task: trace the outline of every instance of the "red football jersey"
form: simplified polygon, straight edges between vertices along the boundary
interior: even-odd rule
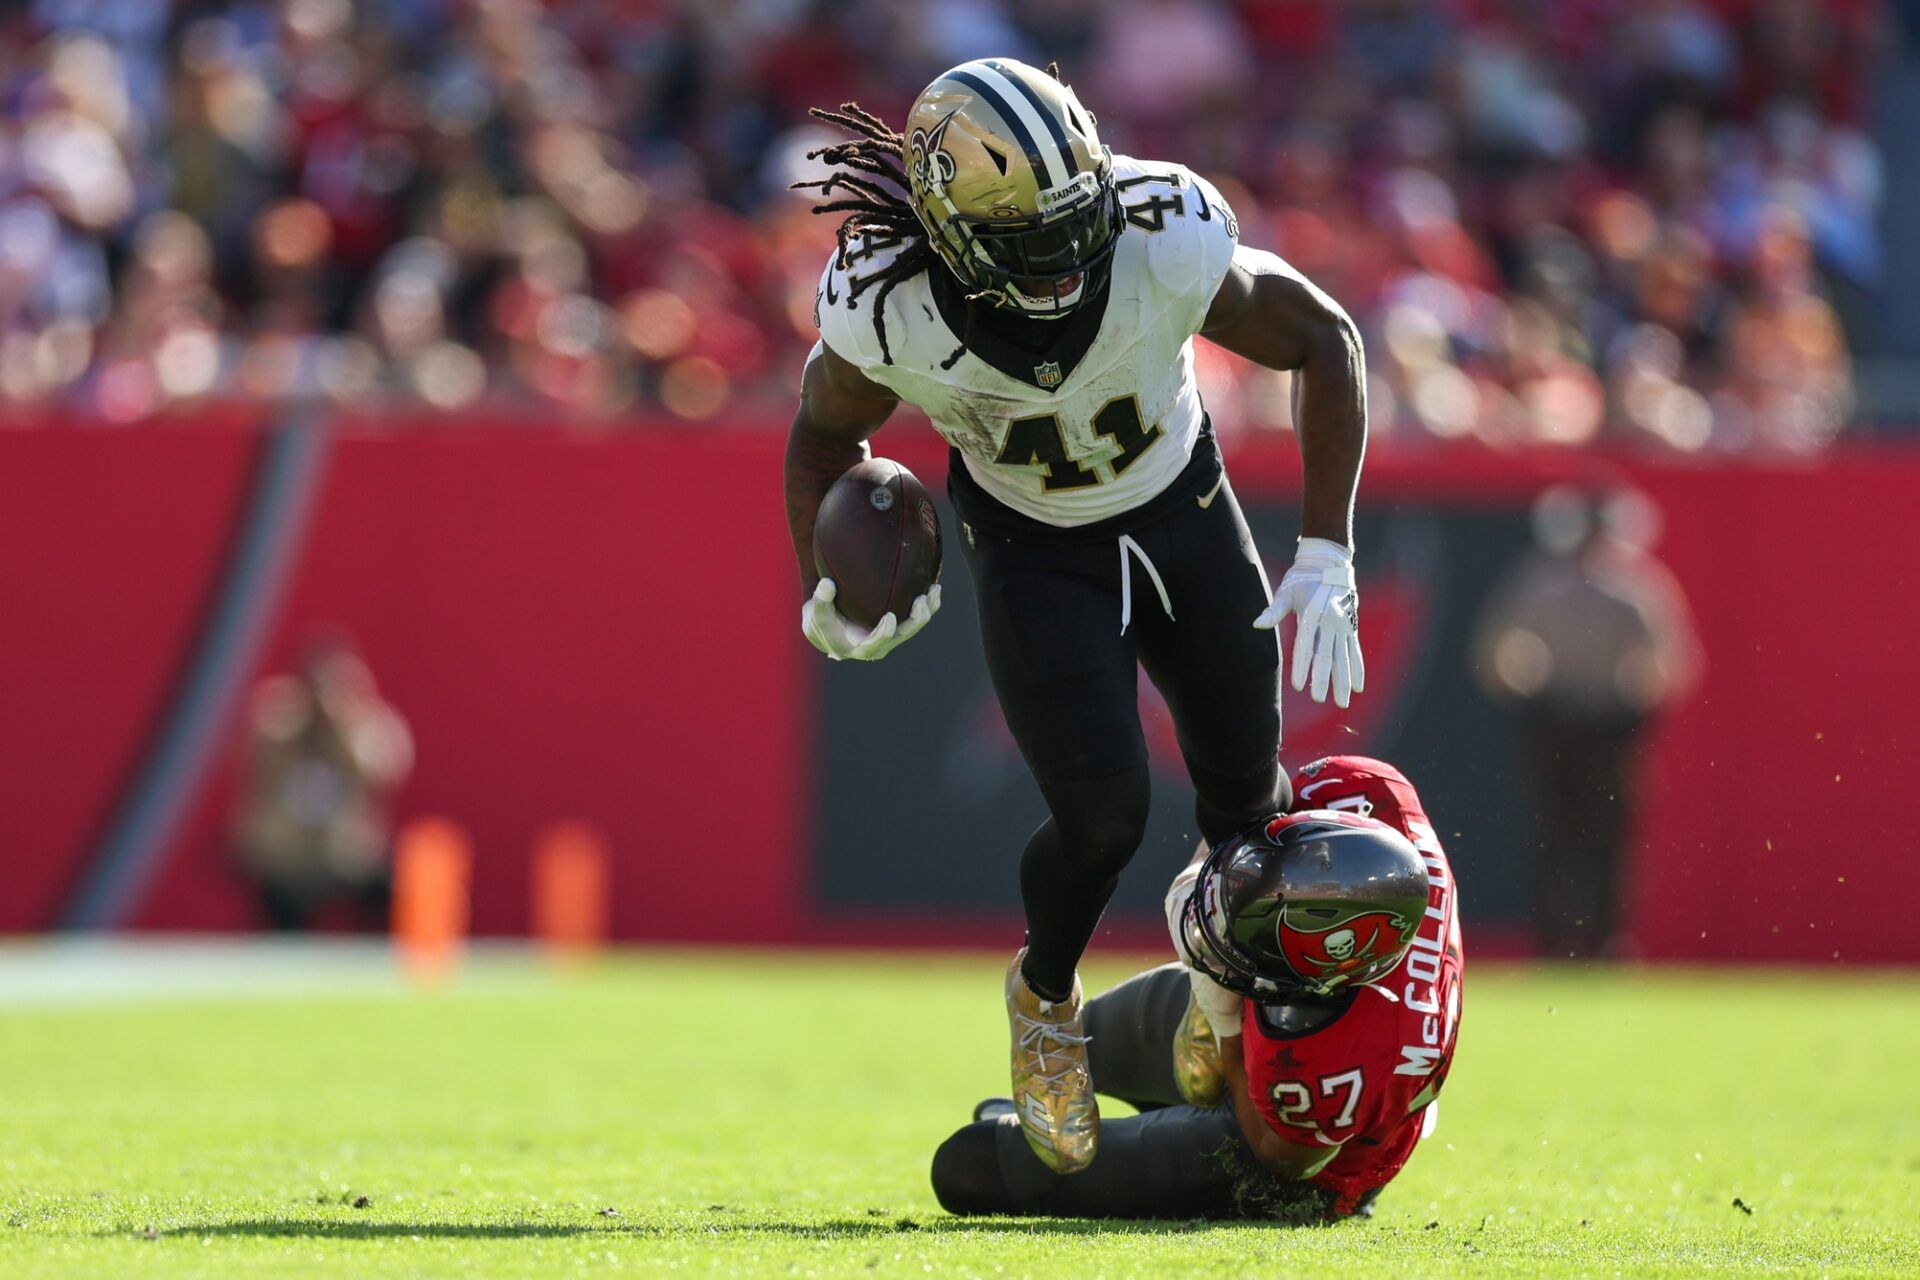
[[[1339,1154],[1309,1181],[1336,1194],[1336,1211],[1350,1214],[1362,1195],[1389,1182],[1405,1164],[1431,1120],[1430,1109],[1445,1080],[1456,1044],[1462,999],[1463,958],[1453,877],[1443,850],[1410,782],[1394,766],[1362,756],[1333,756],[1307,765],[1294,779],[1295,811],[1324,808],[1370,816],[1398,828],[1420,853],[1428,868],[1429,906],[1408,954],[1388,977],[1361,988],[1346,1011],[1329,1024],[1297,1036],[1277,1035],[1251,999],[1243,1010],[1243,1051],[1251,1098],[1264,1119],[1282,1138],[1304,1145],[1339,1146]]]

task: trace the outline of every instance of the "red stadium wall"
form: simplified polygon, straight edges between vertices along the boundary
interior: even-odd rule
[[[788,643],[795,588],[768,446],[760,435],[686,437],[667,430],[607,436],[542,430],[442,430],[393,434],[345,433],[332,445],[319,500],[261,668],[284,669],[315,625],[344,622],[415,731],[420,764],[405,794],[405,811],[455,815],[476,839],[474,927],[493,934],[524,931],[529,847],[539,827],[558,818],[591,817],[623,857],[612,913],[624,937],[792,938],[806,817],[796,760],[803,744],[804,654]],[[0,933],[43,927],[54,919],[167,700],[221,561],[258,437],[181,429],[104,434],[66,430],[0,432],[0,706],[0,828],[14,873],[0,904]],[[251,906],[227,871],[220,840],[231,801],[231,771],[210,777],[132,921],[147,928],[220,929],[248,924]]]
[[[795,629],[795,590],[779,504],[779,431],[659,428],[602,432],[503,422],[338,432],[259,669],[281,669],[316,624],[344,622],[415,729],[420,761],[403,808],[458,817],[476,837],[475,928],[493,934],[525,930],[528,846],[543,823],[572,816],[599,823],[616,851],[614,926],[620,937],[792,942],[842,934],[809,901],[810,702],[819,666]],[[1631,464],[1630,471],[1666,510],[1663,555],[1688,590],[1708,655],[1707,680],[1691,704],[1663,726],[1653,753],[1635,891],[1637,930],[1650,955],[1677,958],[1920,961],[1920,940],[1903,913],[1913,891],[1910,764],[1920,712],[1920,598],[1906,513],[1920,493],[1920,453],[1878,449],[1816,463]],[[163,717],[221,574],[262,438],[238,425],[99,431],[64,425],[0,430],[0,814],[9,885],[0,898],[0,933],[42,929],[58,918]],[[131,918],[140,927],[219,930],[249,923],[249,903],[226,871],[220,844],[232,778],[224,766],[206,777]],[[1409,496],[1512,507],[1571,462],[1474,453],[1378,457],[1367,473],[1368,504]],[[1243,495],[1297,487],[1297,462],[1283,445],[1229,448]],[[924,432],[888,447],[936,484],[941,452]]]

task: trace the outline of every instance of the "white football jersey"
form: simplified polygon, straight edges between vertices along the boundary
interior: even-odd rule
[[[1195,379],[1192,341],[1233,258],[1239,226],[1216,188],[1184,167],[1114,156],[1114,174],[1126,220],[1113,254],[1104,303],[1096,300],[1057,320],[1037,321],[1061,332],[1044,357],[1025,351],[976,325],[970,335],[955,290],[934,290],[925,271],[898,285],[886,299],[885,319],[891,362],[885,361],[874,323],[875,284],[856,301],[849,284],[887,264],[899,245],[855,240],[845,269],[830,259],[815,305],[822,342],[868,377],[924,411],[942,436],[958,449],[971,476],[983,491],[1022,515],[1059,528],[1084,525],[1132,510],[1164,490],[1186,467],[1202,426],[1203,410]]]

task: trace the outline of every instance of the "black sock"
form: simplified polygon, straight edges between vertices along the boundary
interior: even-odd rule
[[[1061,852],[1057,833],[1050,819],[1030,839],[1021,869],[1021,889],[1028,924],[1022,976],[1035,993],[1052,1002],[1070,997],[1077,965],[1118,883],[1117,874],[1097,881],[1084,876]]]
[[[1151,783],[1144,763],[1115,774],[1041,787],[1052,814],[1031,836],[1021,863],[1021,888],[1027,923],[1027,953],[1021,974],[1035,992],[1051,1000],[1065,999],[1072,992],[1075,969],[1118,882],[1118,876],[1144,837]]]

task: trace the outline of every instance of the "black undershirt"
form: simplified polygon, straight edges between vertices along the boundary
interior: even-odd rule
[[[978,309],[973,321],[976,333],[983,330],[1002,341],[1032,355],[1044,356],[1057,344],[1072,313],[1050,319],[1033,317],[1014,309],[983,302],[973,304]]]
[[[972,355],[1014,380],[1052,394],[1066,384],[1096,339],[1103,324],[1110,294],[1110,271],[1087,283],[1090,294],[1070,312],[1052,319],[1036,319],[984,299],[969,302],[962,284],[947,270],[933,267],[928,273],[932,298],[944,324]],[[1042,380],[1042,367],[1052,365],[1053,380]]]

